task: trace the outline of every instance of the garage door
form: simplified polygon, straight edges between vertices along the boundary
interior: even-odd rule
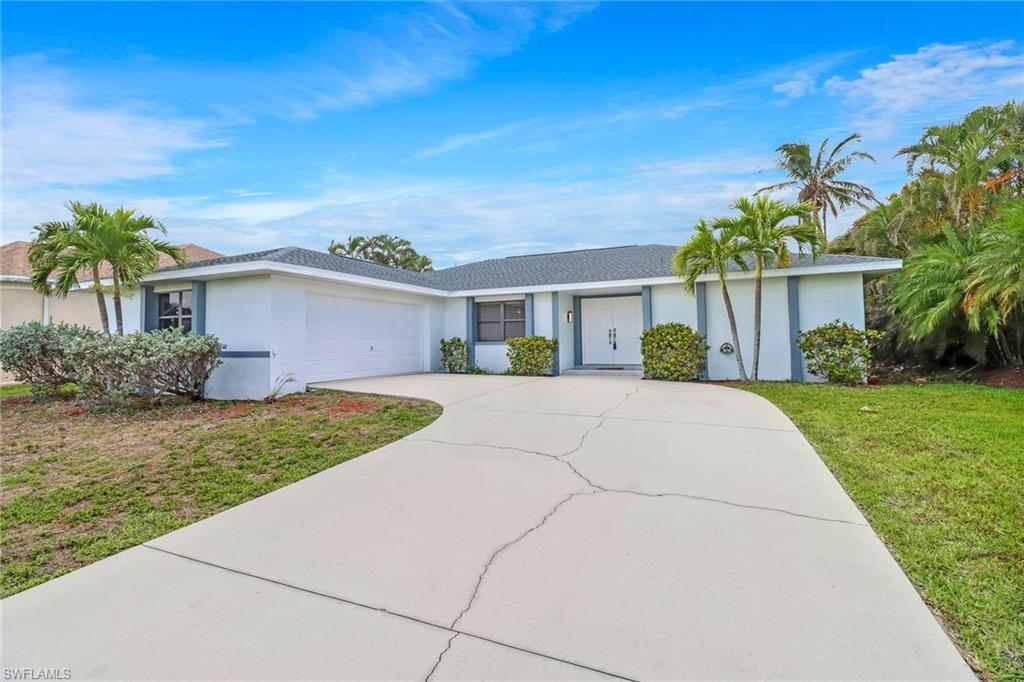
[[[360,300],[310,294],[307,298],[306,331],[306,381],[310,382],[423,371],[421,319],[421,306]]]

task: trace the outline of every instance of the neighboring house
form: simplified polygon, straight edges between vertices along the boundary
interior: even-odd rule
[[[70,291],[67,297],[61,298],[48,296],[35,292],[28,283],[32,270],[28,260],[28,250],[30,243],[26,241],[16,241],[0,246],[0,329],[6,329],[17,324],[30,321],[77,324],[101,330],[101,322],[95,294],[91,287],[91,275],[86,272],[80,273],[80,289]],[[125,296],[122,303],[125,332],[137,331],[140,327],[140,313],[137,300]],[[182,244],[190,264],[224,255],[194,244]],[[100,272],[103,285],[111,285],[110,268],[105,263]],[[114,322],[114,315],[112,297],[107,295],[106,302],[112,329]],[[173,259],[161,253],[160,268],[174,265]]]
[[[682,321],[706,336],[709,344],[707,377],[711,379],[736,379],[736,363],[726,347],[732,340],[716,276],[704,277],[693,296],[686,293],[672,271],[673,246],[646,245],[595,249],[501,258],[429,272],[413,272],[295,247],[277,249],[221,258],[147,275],[141,304],[145,329],[185,325],[201,333],[214,333],[228,346],[206,389],[211,398],[263,398],[277,381],[294,378],[285,391],[303,391],[307,383],[337,379],[439,370],[441,338],[459,336],[470,341],[470,363],[496,372],[506,369],[507,338],[535,334],[558,339],[555,373],[593,367],[635,368],[640,365],[640,333],[653,324]],[[804,380],[804,361],[794,342],[797,333],[837,318],[864,327],[863,280],[900,269],[900,260],[827,254],[816,261],[795,256],[790,268],[767,270],[764,275],[761,379]],[[738,271],[728,275],[748,370],[752,359],[752,274]]]

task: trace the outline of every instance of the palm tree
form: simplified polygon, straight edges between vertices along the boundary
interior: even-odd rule
[[[112,293],[117,334],[123,334],[122,294],[133,291],[139,284],[143,276],[155,270],[159,265],[159,257],[161,253],[171,256],[178,265],[186,265],[187,259],[182,249],[165,241],[152,239],[147,232],[154,229],[166,235],[165,227],[150,216],[137,215],[135,211],[120,207],[112,213],[104,211],[102,217],[87,231],[73,236],[69,241],[69,248],[56,260],[62,271],[56,283],[61,288],[70,286],[78,270],[94,263],[106,263],[111,267]]]
[[[684,287],[688,293],[694,294],[698,277],[713,273],[717,274],[730,326],[740,381],[749,381],[742,357],[734,312],[725,277],[728,265],[731,261],[744,270],[747,269],[738,241],[732,231],[725,229],[714,230],[702,219],[693,227],[693,234],[689,241],[676,251],[673,261],[674,271],[683,281]]]
[[[971,264],[963,310],[970,316],[973,330],[979,328],[980,314],[994,306],[998,311],[998,318],[990,314],[987,321],[990,333],[995,337],[1003,326],[1016,329],[1016,345],[1024,348],[1024,199],[1016,199],[1003,206],[996,219],[985,225],[978,235],[978,248]],[[1016,361],[1021,361],[1021,352],[1018,348]]]
[[[408,240],[387,234],[380,234],[371,237],[359,236],[350,236],[345,243],[331,242],[328,247],[328,251],[333,254],[361,259],[382,265],[416,271],[432,271],[432,261],[429,257],[419,254]]]
[[[70,290],[78,285],[78,269],[72,271],[73,277],[66,277],[53,284],[51,282],[62,258],[77,240],[97,227],[106,212],[100,205],[94,202],[86,205],[76,201],[65,204],[73,217],[72,221],[49,221],[35,226],[36,235],[29,248],[28,258],[33,270],[30,280],[33,289],[45,295],[52,295],[62,298],[67,296]],[[98,258],[83,263],[82,267],[90,272],[99,311],[103,333],[110,333],[110,324],[100,274],[102,259]]]
[[[753,260],[754,268],[754,338],[752,380],[758,380],[760,346],[762,295],[762,275],[765,267],[776,264],[780,267],[787,267],[790,263],[789,242],[793,243],[802,256],[807,248],[815,259],[819,253],[824,238],[818,230],[815,205],[811,203],[787,203],[770,199],[767,195],[759,194],[752,199],[742,196],[731,205],[741,214],[737,216],[718,218],[714,224],[714,228],[728,231],[738,237],[740,253]],[[794,224],[782,224],[791,217],[798,221]]]
[[[877,203],[874,193],[866,186],[838,178],[857,160],[876,161],[868,152],[856,151],[843,155],[844,147],[861,139],[860,133],[853,133],[834,146],[826,158],[825,154],[829,139],[823,141],[812,159],[810,144],[804,142],[786,143],[776,149],[779,154],[778,165],[793,179],[761,188],[758,193],[799,186],[797,201],[813,203],[819,216],[822,239],[827,245],[827,217],[830,212],[836,218],[840,209],[853,205],[868,209],[870,202]]]

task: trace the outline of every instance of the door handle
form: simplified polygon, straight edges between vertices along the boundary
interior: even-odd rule
[[[609,328],[608,333],[608,343],[611,344],[612,342],[612,330],[613,329]]]
[[[613,350],[617,350],[617,328],[613,328],[612,331],[613,337],[612,335],[613,341]]]

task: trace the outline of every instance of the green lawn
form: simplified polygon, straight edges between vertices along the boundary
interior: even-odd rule
[[[426,426],[442,412],[439,405],[425,401],[327,392],[290,396],[275,403],[251,402],[193,402],[175,400],[168,405],[111,413],[94,413],[65,398],[36,403],[6,386],[0,393],[2,477],[0,484],[0,532],[4,541],[0,562],[0,596],[6,596],[261,495],[372,450]]]
[[[929,603],[940,613],[962,646],[988,679],[1024,679],[1024,391],[955,383],[852,388],[810,384],[762,383],[736,386],[755,392],[774,402],[797,424],[869,519]]]

